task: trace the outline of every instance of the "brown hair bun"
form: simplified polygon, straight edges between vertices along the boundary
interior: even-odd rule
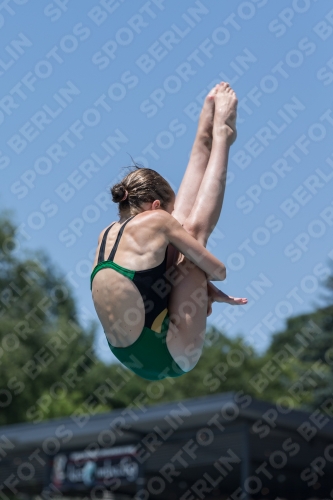
[[[121,184],[117,184],[113,186],[111,190],[112,197],[112,201],[116,203],[118,203],[124,198],[126,190],[124,186]]]

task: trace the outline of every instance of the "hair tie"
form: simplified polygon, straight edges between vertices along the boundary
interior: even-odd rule
[[[120,201],[121,202],[126,200],[128,196],[128,192],[129,191],[125,190],[125,193],[123,197]]]

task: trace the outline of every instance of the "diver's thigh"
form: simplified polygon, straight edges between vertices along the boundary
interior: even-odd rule
[[[207,295],[207,282],[205,273],[185,258],[179,264],[175,265],[175,279],[179,280],[172,288],[169,298],[169,303],[168,308],[170,320],[169,328],[166,340],[169,351],[171,355],[177,363],[184,371],[188,371],[194,367],[199,360],[204,342],[206,329],[207,307],[208,296]]]

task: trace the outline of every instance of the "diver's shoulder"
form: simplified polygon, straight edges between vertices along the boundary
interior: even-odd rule
[[[166,222],[174,218],[166,211],[161,209],[156,209],[158,210],[149,210],[139,213],[136,218],[138,222],[145,222],[161,224],[161,223]]]
[[[113,222],[104,228],[100,233],[98,239],[98,244],[100,244],[106,231],[113,225],[116,224],[117,221],[115,221]]]

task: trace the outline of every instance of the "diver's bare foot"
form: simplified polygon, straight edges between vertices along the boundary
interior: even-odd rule
[[[211,149],[213,129],[214,117],[215,103],[214,99],[218,86],[217,84],[208,94],[205,99],[202,110],[200,114],[198,126],[198,131],[197,136],[199,140],[203,140],[206,146]]]
[[[215,138],[226,133],[229,141],[230,145],[236,140],[237,134],[236,125],[237,107],[238,101],[235,93],[228,83],[222,81],[217,88],[215,96],[215,108],[213,134]]]

